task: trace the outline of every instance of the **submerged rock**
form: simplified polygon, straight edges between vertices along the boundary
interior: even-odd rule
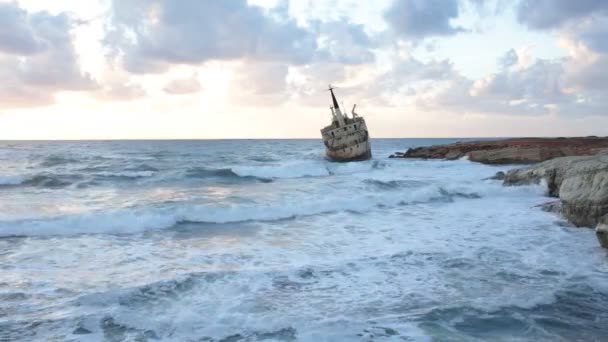
[[[495,175],[491,177],[485,178],[487,180],[504,180],[506,174],[502,171],[500,171],[495,174]]]
[[[403,154],[393,154],[392,158],[410,158],[443,159],[453,160],[467,156],[472,161],[488,164],[527,164],[540,162],[559,157],[568,156],[593,155],[602,149],[608,148],[608,138],[588,137],[580,137],[578,138],[520,138],[489,141],[482,141],[460,142],[449,144],[412,148]]]

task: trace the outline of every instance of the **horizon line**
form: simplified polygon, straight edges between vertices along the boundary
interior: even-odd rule
[[[295,137],[297,138],[94,138],[72,139],[17,139],[0,139],[0,142],[26,142],[49,141],[56,141],[60,142],[65,141],[210,141],[233,140],[317,140],[321,141],[321,138],[301,138]],[[417,137],[382,137],[370,138],[373,139],[395,139],[393,140],[402,139],[496,139],[519,138],[574,138],[597,137],[608,137],[608,136],[587,135],[585,136],[580,135],[574,136],[558,136],[540,135],[536,136],[522,135],[520,136],[475,136],[471,137],[461,136],[439,136]]]

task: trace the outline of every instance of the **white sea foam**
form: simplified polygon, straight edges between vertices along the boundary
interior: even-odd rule
[[[304,161],[294,161],[278,163],[272,165],[256,166],[238,166],[232,167],[232,171],[241,176],[251,176],[261,178],[291,178],[316,177],[334,175],[340,175],[369,172],[374,169],[382,168],[385,163],[378,161],[369,161],[354,163],[329,163],[323,160],[308,160]]]
[[[286,162],[272,165],[254,166],[236,166],[232,167],[233,172],[240,176],[248,176],[262,178],[297,178],[313,176],[326,176],[330,174],[330,172],[326,164],[322,161],[308,160],[310,161],[304,161]]]
[[[115,163],[76,175],[86,181],[101,169],[115,174],[125,171],[145,171],[132,163],[134,156],[155,154],[151,165],[164,177],[148,177],[145,182],[129,182],[110,176],[90,188],[29,186],[18,192],[11,187],[0,187],[0,236],[20,235],[28,238],[0,238],[2,281],[0,285],[0,309],[22,319],[4,322],[2,336],[11,340],[99,340],[108,339],[125,340],[304,340],[497,340],[508,338],[547,340],[580,338],[600,341],[606,331],[576,313],[600,318],[606,308],[606,258],[591,230],[571,229],[555,223],[561,218],[532,207],[545,199],[543,186],[503,187],[500,181],[482,180],[505,168],[485,166],[467,161],[377,160],[355,163],[328,163],[309,151],[319,142],[274,142],[252,143],[232,154],[242,142],[148,142],[140,147],[132,142],[111,143],[116,155]],[[60,155],[68,149],[86,163],[87,155],[107,155],[107,143],[62,143],[37,156],[19,155],[11,160],[29,160],[33,166],[46,155]],[[252,157],[269,152],[283,159],[254,168]],[[269,183],[237,181],[238,175],[274,179]],[[380,141],[390,152],[404,149],[400,141]],[[29,174],[41,174],[27,165],[19,166]],[[88,165],[65,165],[65,172]],[[187,223],[183,221],[226,223],[222,224]],[[48,312],[59,313],[49,321]]]
[[[170,206],[157,208],[149,207],[100,210],[82,213],[49,217],[22,219],[15,221],[0,221],[0,236],[27,235],[35,236],[42,235],[62,235],[96,233],[112,233],[125,234],[158,229],[169,228],[180,222],[216,223],[220,224],[250,221],[273,221],[297,217],[323,214],[344,211],[351,211],[365,213],[375,209],[380,206],[394,206],[435,201],[459,199],[465,200],[477,197],[478,194],[467,192],[467,189],[445,188],[435,185],[430,185],[402,192],[378,193],[363,193],[346,197],[338,195],[321,199],[295,198],[291,201],[279,203],[232,205],[221,206],[213,205],[196,205],[185,203],[176,203]]]

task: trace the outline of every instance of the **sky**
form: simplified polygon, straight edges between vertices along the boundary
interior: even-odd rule
[[[0,0],[0,140],[27,139],[213,139],[236,138],[318,138],[320,129],[329,123],[331,99],[326,90],[329,84],[336,86],[336,97],[348,112],[357,103],[357,112],[366,118],[371,137],[472,137],[608,135],[608,1],[602,0],[254,0]]]

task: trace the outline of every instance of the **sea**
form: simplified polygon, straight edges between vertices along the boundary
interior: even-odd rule
[[[488,177],[517,165],[487,166],[463,160],[388,159],[389,154],[417,146],[452,142],[457,139],[372,139],[373,160],[338,164],[324,159],[324,147],[320,139],[304,140],[65,141],[0,142],[0,341],[549,341],[608,341],[608,252],[601,249],[592,229],[573,227],[557,215],[540,210],[539,205],[549,201],[543,185],[508,187]]]

